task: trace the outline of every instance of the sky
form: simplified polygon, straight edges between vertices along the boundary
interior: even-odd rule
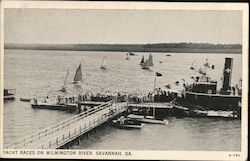
[[[4,14],[4,43],[21,43],[44,44],[119,44],[136,44],[157,43],[192,42],[197,43],[232,44],[237,43],[242,44],[242,11],[207,11],[161,10],[94,10],[84,9],[80,10],[74,9],[5,9]]]

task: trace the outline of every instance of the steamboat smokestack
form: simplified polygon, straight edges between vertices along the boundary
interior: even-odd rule
[[[230,90],[231,86],[230,88],[231,82],[232,69],[233,65],[233,58],[225,58],[224,70],[223,75],[223,86],[221,91],[225,94],[228,94],[228,90]]]

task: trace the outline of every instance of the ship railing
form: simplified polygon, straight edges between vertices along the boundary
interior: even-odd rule
[[[63,128],[90,115],[105,108],[109,107],[115,102],[111,100],[111,101],[108,102],[92,108],[89,110],[85,111],[70,118],[50,126],[44,129],[40,130],[36,132],[26,136],[20,139],[19,140],[6,145],[5,147],[8,149],[12,148],[15,149],[20,146],[22,146],[26,144],[27,143],[33,142],[36,139],[40,139],[45,136],[50,134]]]
[[[112,112],[110,111],[104,114],[98,116],[91,120],[69,130],[59,136],[57,136],[53,138],[45,144],[40,145],[40,148],[43,149],[56,149],[61,147],[64,145],[65,145],[71,141],[75,140],[76,139],[83,134],[89,131],[102,124],[108,120],[112,118],[113,118],[126,110],[127,104],[128,103],[123,103],[115,108],[116,110]]]

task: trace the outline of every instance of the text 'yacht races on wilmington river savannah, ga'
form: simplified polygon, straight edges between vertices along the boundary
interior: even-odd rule
[[[185,10],[117,10],[61,9],[5,8],[4,13],[5,36],[4,49],[4,72],[3,143],[4,149],[63,149],[152,150],[174,151],[178,150],[191,151],[241,151],[242,87],[242,11],[215,10],[211,11]]]

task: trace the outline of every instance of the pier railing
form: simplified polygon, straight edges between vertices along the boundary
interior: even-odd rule
[[[75,127],[69,130],[64,132],[62,135],[54,137],[46,144],[41,145],[40,149],[45,149],[58,148],[77,138],[83,134],[89,131],[102,124],[108,120],[116,116],[121,113],[125,110],[126,104],[122,104],[122,105],[116,107],[116,110],[112,112],[109,112],[94,118],[94,119],[87,122],[77,127]]]
[[[7,149],[11,149],[10,148],[14,149],[25,146],[26,144],[31,143],[38,139],[38,140],[54,132],[69,126],[74,123],[82,119],[99,111],[105,108],[111,107],[114,102],[113,101],[109,101],[109,102],[100,105],[83,112],[75,116],[48,127],[42,130],[40,130],[23,138],[18,140],[18,141],[8,144],[5,146]],[[90,127],[90,125],[94,123],[95,124],[101,120],[103,121],[104,118],[102,115],[103,118],[97,117],[99,118],[94,119],[92,123],[90,122],[89,122],[87,127],[87,123],[83,126],[81,126],[79,127],[84,129],[78,129],[78,132]],[[57,139],[56,138],[57,142],[59,141],[58,137]],[[45,147],[50,145],[44,145],[44,148]],[[71,137],[70,135],[70,131],[69,133],[69,137]],[[120,109],[123,108],[125,107],[120,107]],[[67,138],[62,138],[63,140]],[[43,146],[41,147],[42,149],[43,147]]]

